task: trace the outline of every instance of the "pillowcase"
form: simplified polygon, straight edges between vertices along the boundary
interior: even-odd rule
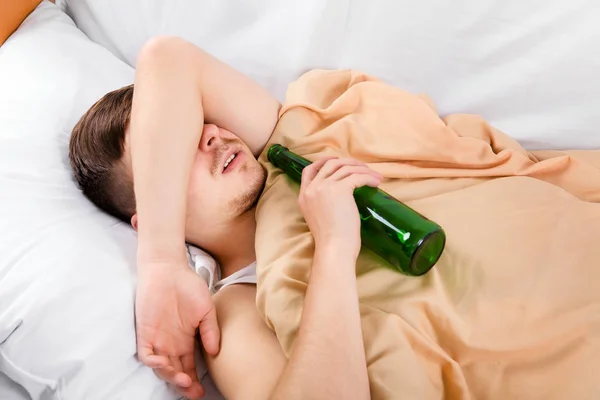
[[[157,2],[142,0],[58,0],[84,32],[93,40],[104,45],[132,66],[139,49],[149,37],[164,34],[181,36],[254,78],[283,101],[287,85],[309,69],[357,69],[414,93],[426,92],[437,103],[441,116],[453,113],[471,113],[481,115],[492,124],[515,138],[528,149],[571,148],[600,148],[600,135],[596,134],[600,121],[600,81],[597,77],[600,41],[600,8],[594,0],[550,2],[542,0],[468,0],[458,3],[441,0],[418,2],[407,0],[350,1],[344,0],[267,1],[253,2],[213,0],[185,0]]]
[[[81,115],[104,93],[133,82],[134,71],[107,50],[89,40],[57,6],[44,1],[24,22],[0,49],[0,202],[0,380],[2,399],[178,399],[178,395],[135,358],[136,348],[134,327],[135,263],[136,236],[133,230],[98,210],[81,194],[72,180],[67,151],[70,132]]]

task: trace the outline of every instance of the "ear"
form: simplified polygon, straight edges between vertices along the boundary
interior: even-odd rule
[[[131,219],[131,224],[134,230],[138,231],[138,221],[137,214],[134,214]]]

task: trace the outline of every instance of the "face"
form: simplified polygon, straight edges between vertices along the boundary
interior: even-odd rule
[[[195,157],[190,178],[190,183],[188,193],[188,225],[202,224],[204,226],[213,226],[224,223],[249,211],[256,203],[264,185],[266,177],[266,172],[254,157],[247,146],[233,133],[211,124],[206,124],[203,129],[202,136]]]
[[[266,172],[258,162],[249,149],[235,134],[212,124],[206,124],[203,128],[201,139],[194,158],[188,190],[186,223],[187,239],[201,246],[208,240],[213,239],[203,235],[215,235],[219,232],[225,232],[232,221],[251,210],[256,203],[265,183]]]

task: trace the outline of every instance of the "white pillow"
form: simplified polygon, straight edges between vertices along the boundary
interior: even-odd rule
[[[57,6],[44,1],[26,20],[19,29],[0,49],[0,382],[2,399],[171,399],[180,397],[135,358],[136,347],[134,334],[135,236],[132,229],[103,214],[87,201],[73,183],[67,157],[68,140],[72,127],[85,110],[104,93],[133,82],[133,69],[87,38]]]
[[[135,65],[135,57],[143,43],[151,36],[165,34],[182,36],[253,77],[283,100],[288,83],[310,68],[355,68],[377,76],[393,84],[415,92],[426,92],[434,98],[442,115],[459,112],[480,114],[529,148],[600,148],[600,111],[600,80],[597,75],[600,62],[600,3],[595,0],[548,1],[544,0],[466,0],[455,2],[444,0],[417,1],[407,0],[350,1],[344,0],[265,0],[261,1],[207,0],[150,1],[144,0],[59,0],[89,38],[106,46],[131,65]]]

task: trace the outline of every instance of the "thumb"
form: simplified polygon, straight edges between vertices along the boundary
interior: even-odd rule
[[[214,356],[218,354],[220,345],[220,330],[218,324],[216,311],[213,305],[208,312],[199,323],[199,333],[204,348],[208,354]]]

